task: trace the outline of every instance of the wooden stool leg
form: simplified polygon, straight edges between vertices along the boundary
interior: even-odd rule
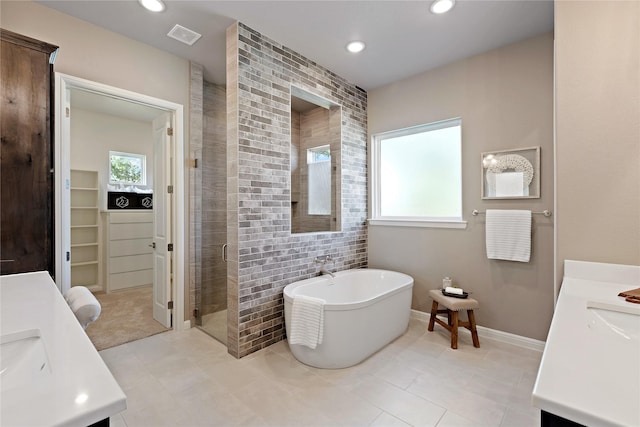
[[[475,318],[473,310],[467,310],[468,318],[469,320],[473,343],[474,347],[478,348],[480,347],[479,340],[476,328],[476,325]]]
[[[458,311],[450,311],[452,319],[451,338],[451,348],[453,349],[457,349],[458,329]]]
[[[428,331],[433,331],[434,327],[435,319],[437,314],[438,308],[438,302],[434,300],[432,304],[432,306],[430,318],[428,327]]]

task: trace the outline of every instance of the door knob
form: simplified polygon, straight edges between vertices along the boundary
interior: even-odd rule
[[[156,248],[156,244],[155,242],[151,242],[153,243],[148,245],[148,246],[154,249]]]

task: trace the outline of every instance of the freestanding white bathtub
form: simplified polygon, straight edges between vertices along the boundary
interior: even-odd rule
[[[284,288],[285,323],[287,335],[290,335],[290,324],[293,296],[300,295],[324,299],[324,329],[323,342],[314,349],[298,344],[289,344],[292,353],[301,363],[320,368],[343,368],[355,365],[381,349],[407,330],[410,315],[413,281],[411,276],[397,272],[374,269],[355,269],[337,272],[334,278],[326,275],[291,283]]]

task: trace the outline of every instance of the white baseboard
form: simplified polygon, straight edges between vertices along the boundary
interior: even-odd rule
[[[412,309],[410,317],[413,319],[425,322],[429,322],[430,317],[430,313],[428,313]]]
[[[186,330],[191,328],[191,321],[189,320],[185,320],[183,324],[183,329]]]
[[[538,340],[513,334],[477,325],[477,329],[479,337],[485,338],[517,346],[531,350],[542,352],[544,350],[545,342]],[[411,309],[411,318],[428,323],[431,314],[429,313]],[[460,330],[470,333],[465,327]]]

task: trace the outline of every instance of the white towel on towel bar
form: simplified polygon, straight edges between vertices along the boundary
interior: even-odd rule
[[[324,318],[324,310],[325,300],[312,297],[299,295],[293,297],[291,320],[291,334],[288,338],[290,344],[302,344],[314,350],[323,340]]]
[[[487,258],[523,262],[529,262],[531,250],[531,234],[532,212],[529,210],[486,210],[486,242]]]

